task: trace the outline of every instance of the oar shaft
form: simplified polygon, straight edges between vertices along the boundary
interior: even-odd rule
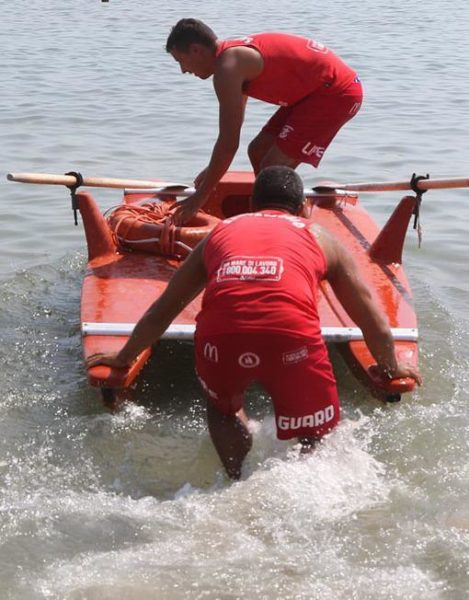
[[[421,189],[437,189],[458,188],[462,188],[469,187],[469,178],[453,178],[451,179],[444,179],[422,180],[419,181],[418,186]]]
[[[144,193],[158,195],[162,195],[180,197],[184,198],[192,195],[196,191],[194,187],[184,187],[181,185],[169,184],[157,187],[145,188],[125,188],[124,195],[130,195],[140,193]]]
[[[186,185],[156,180],[121,179],[115,178],[93,177],[84,177],[81,185],[89,187],[142,189],[169,188],[186,189]],[[42,174],[34,173],[8,173],[7,180],[25,183],[72,186],[77,182],[75,175]],[[401,181],[397,182],[374,182],[337,185],[340,190],[356,192],[371,192],[386,191],[409,190],[413,189],[409,181]],[[416,184],[417,188],[423,191],[431,189],[438,189],[461,188],[469,187],[469,178],[450,178],[446,179],[420,179]],[[194,190],[185,190],[187,195]]]
[[[112,178],[90,177],[83,177],[83,186],[91,187],[110,188],[145,188],[171,186],[181,185],[179,184],[174,184],[160,180],[146,180],[124,179]],[[9,173],[6,178],[11,181],[26,183],[37,184],[56,185],[73,186],[77,181],[75,176],[71,175],[44,174],[30,173]]]
[[[409,181],[402,181],[398,182],[382,182],[360,183],[340,185],[340,188],[348,191],[365,192],[391,191],[404,190],[412,190],[412,188]],[[460,188],[469,187],[469,178],[453,178],[449,179],[422,179],[417,182],[417,188],[423,191],[431,189],[437,189]]]

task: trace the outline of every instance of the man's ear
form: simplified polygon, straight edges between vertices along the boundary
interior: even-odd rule
[[[311,205],[309,201],[305,198],[304,197],[303,201],[299,207],[298,206],[297,216],[300,216],[304,218],[310,218],[311,214]]]
[[[199,55],[201,54],[203,50],[203,46],[200,44],[195,42],[191,44],[190,44],[188,48],[188,52],[193,55]]]

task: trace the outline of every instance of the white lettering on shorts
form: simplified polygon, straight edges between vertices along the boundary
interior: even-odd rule
[[[204,347],[203,353],[205,358],[210,361],[213,362],[218,363],[219,358],[218,353],[218,348],[214,345],[208,342],[207,342]]]
[[[300,417],[296,417],[278,416],[277,421],[278,428],[282,430],[292,430],[310,427],[317,427],[326,423],[332,420],[334,416],[334,405],[330,405],[323,409],[318,411],[313,414]]]
[[[257,280],[272,281],[280,281],[284,269],[283,264],[283,259],[278,257],[246,256],[236,256],[222,262],[217,272],[217,282],[230,280],[251,281]]]
[[[239,356],[238,361],[239,365],[244,368],[252,368],[257,367],[260,363],[260,359],[258,355],[252,352],[245,352]]]
[[[287,365],[291,364],[295,364],[305,360],[308,358],[308,349],[306,345],[302,347],[292,351],[286,352],[282,354],[282,359],[283,363]]]
[[[323,44],[312,39],[309,39],[307,43],[307,48],[315,52],[323,54],[327,54],[329,51],[327,47]]]
[[[302,149],[302,153],[307,155],[310,156],[314,155],[319,158],[323,158],[322,157],[325,151],[325,149],[326,148],[315,145],[311,142],[307,142],[303,148]]]
[[[284,126],[278,136],[281,139],[286,139],[290,133],[294,131],[294,129],[292,126],[288,125],[284,125]]]

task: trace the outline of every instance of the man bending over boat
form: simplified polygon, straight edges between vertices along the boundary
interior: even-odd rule
[[[295,169],[301,162],[317,167],[326,149],[343,125],[357,113],[362,103],[362,87],[355,71],[324,45],[309,38],[276,32],[254,34],[238,39],[220,40],[207,25],[197,19],[187,18],[179,21],[172,29],[166,44],[166,49],[180,65],[182,73],[191,73],[203,80],[213,76],[213,84],[219,103],[219,132],[208,167],[195,178],[196,192],[181,204],[175,215],[175,223],[180,225],[188,221],[195,212],[204,205],[210,192],[230,166],[238,148],[247,97],[252,97],[280,107],[250,144],[248,154],[255,173],[270,165],[285,165]]]
[[[228,475],[235,480],[240,477],[242,463],[252,443],[243,407],[244,393],[250,382],[258,381],[272,397],[279,439],[298,438],[306,452],[338,423],[340,411],[335,379],[321,331],[317,305],[318,288],[321,280],[327,279],[344,308],[359,327],[379,369],[389,378],[412,377],[420,384],[421,378],[417,368],[396,362],[392,335],[385,319],[373,302],[368,289],[360,278],[350,254],[320,227],[301,217],[304,199],[302,182],[296,171],[284,166],[273,166],[262,170],[255,181],[252,199],[254,213],[242,214],[222,221],[193,251],[174,275],[163,293],[138,322],[131,337],[118,353],[96,355],[88,359],[87,366],[105,364],[117,367],[126,367],[145,349],[157,341],[181,310],[205,287],[201,310],[197,317],[195,340],[195,358],[197,374],[207,396],[207,416],[210,435]]]

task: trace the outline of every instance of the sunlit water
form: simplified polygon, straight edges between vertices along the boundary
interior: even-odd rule
[[[162,344],[147,367],[131,402],[118,415],[105,412],[98,393],[88,387],[82,363],[79,326],[79,295],[86,255],[82,226],[74,228],[66,189],[6,183],[7,171],[64,172],[75,169],[87,175],[167,179],[188,182],[205,166],[217,131],[217,107],[210,84],[182,74],[163,48],[170,26],[184,15],[205,19],[221,37],[274,29],[307,34],[333,47],[360,72],[367,94],[362,112],[338,135],[317,172],[303,166],[300,170],[308,186],[323,179],[345,182],[407,179],[414,171],[435,177],[468,176],[469,75],[468,6],[463,0],[431,2],[338,1],[333,3],[289,2],[159,2],[155,1],[2,2],[1,148],[0,329],[0,424],[0,572],[1,598],[94,600],[282,598],[303,599],[465,599],[469,588],[468,415],[468,191],[431,191],[423,197],[423,247],[418,250],[415,232],[408,232],[406,267],[418,307],[424,387],[395,406],[378,404],[351,376],[339,357],[332,352],[343,405],[343,421],[314,455],[302,460],[295,445],[277,442],[268,397],[254,387],[247,398],[256,440],[240,482],[230,485],[223,476],[205,427],[203,397],[192,370],[191,346]],[[249,101],[241,148],[233,168],[247,169],[246,144],[272,112],[272,107]],[[382,224],[400,195],[372,194],[362,199],[375,219]],[[119,200],[118,192],[100,191],[94,193],[103,209]]]

